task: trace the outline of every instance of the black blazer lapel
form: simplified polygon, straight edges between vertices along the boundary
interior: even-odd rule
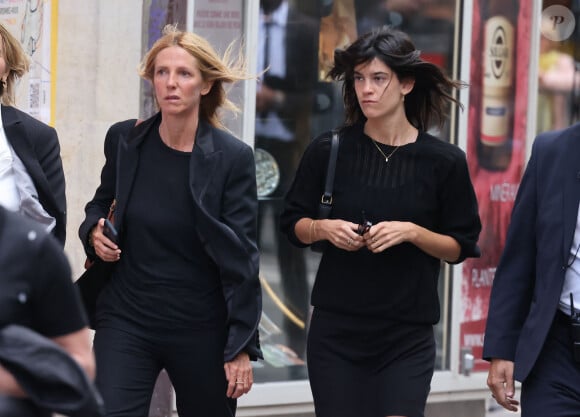
[[[23,122],[19,116],[12,107],[2,106],[2,121],[5,133],[8,141],[23,164],[34,183],[40,196],[45,196],[47,205],[51,212],[56,212],[58,209],[46,177],[40,165],[30,141],[23,126]]]
[[[203,197],[212,178],[215,173],[217,166],[217,156],[214,144],[214,140],[210,126],[207,123],[200,121],[190,162],[190,181],[192,193],[195,203],[201,207]]]
[[[151,128],[156,125],[157,118],[153,117],[137,126],[131,126],[130,130],[125,133],[120,135],[116,155],[116,164],[117,170],[116,175],[115,196],[117,203],[115,214],[115,224],[120,226],[118,231],[122,230],[122,221],[129,200],[135,177],[139,160],[139,148],[147,136]]]
[[[563,197],[563,246],[562,244],[564,265],[569,265],[570,249],[572,244],[577,222],[580,199],[580,137],[570,137],[566,142],[566,146],[563,150],[563,156],[562,160],[564,188]]]

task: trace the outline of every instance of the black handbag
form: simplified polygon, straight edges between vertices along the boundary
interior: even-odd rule
[[[13,375],[27,395],[26,399],[0,395],[0,415],[4,417],[49,417],[54,412],[71,417],[99,417],[105,415],[104,404],[102,398],[95,386],[77,362],[63,349],[53,341],[26,327],[18,325],[9,325],[0,329],[0,364]]]
[[[96,320],[95,318],[97,298],[109,281],[116,263],[112,262],[105,262],[97,258],[74,283],[79,291],[85,310],[88,320],[90,329],[95,329]]]
[[[321,219],[325,219],[329,217],[332,208],[333,196],[334,181],[339,144],[340,143],[338,131],[333,129],[332,134],[331,147],[327,169],[324,191],[321,197],[319,205],[317,220]],[[314,242],[310,246],[311,250],[315,252],[323,252],[328,245],[328,241],[324,240]]]

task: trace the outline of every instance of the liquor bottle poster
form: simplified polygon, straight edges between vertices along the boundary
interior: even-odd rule
[[[57,13],[57,0],[0,0],[0,21],[15,38],[20,41],[30,60],[29,72],[25,74],[16,87],[16,105],[24,111],[44,122],[53,124],[54,112],[54,98],[56,57]]]
[[[475,358],[474,371],[487,370],[487,363],[481,359],[486,319],[491,288],[496,268],[504,246],[512,209],[525,164],[526,150],[528,91],[530,56],[530,33],[532,22],[532,2],[520,0],[474,0],[473,5],[468,125],[467,130],[467,157],[470,173],[478,200],[482,227],[479,243],[482,254],[480,258],[466,260],[463,265],[461,300],[460,349],[471,348]]]

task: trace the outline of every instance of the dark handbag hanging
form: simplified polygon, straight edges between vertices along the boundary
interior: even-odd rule
[[[332,209],[334,181],[336,166],[339,144],[339,136],[337,130],[332,130],[332,136],[331,147],[326,175],[324,191],[321,197],[319,205],[317,220],[328,218]],[[328,245],[328,241],[324,240],[320,240],[311,244],[310,249],[315,252],[323,252]]]

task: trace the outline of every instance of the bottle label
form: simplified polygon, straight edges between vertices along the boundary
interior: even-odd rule
[[[512,115],[511,108],[505,97],[484,96],[482,100],[481,135],[480,139],[483,144],[494,146],[503,144],[508,138],[511,119]]]
[[[483,87],[482,96],[481,140],[484,145],[497,146],[505,143],[508,138],[512,115],[512,94],[514,50],[514,28],[511,22],[503,16],[493,16],[486,21],[484,31]]]
[[[503,16],[494,16],[487,20],[485,25],[484,52],[485,50],[483,82],[485,86],[494,87],[506,90],[504,94],[508,94],[512,83],[512,76],[514,56],[514,28],[511,22]]]

